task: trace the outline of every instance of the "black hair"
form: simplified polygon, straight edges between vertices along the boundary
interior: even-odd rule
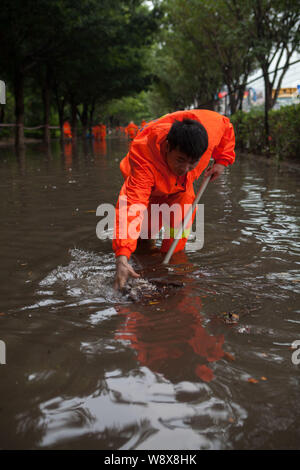
[[[187,155],[189,159],[193,162],[198,161],[207,149],[208,147],[208,137],[207,132],[203,125],[199,122],[195,120],[189,119],[185,119],[181,121],[176,120],[172,125],[170,130],[167,136],[167,140],[170,147],[170,151],[178,147],[181,152]]]

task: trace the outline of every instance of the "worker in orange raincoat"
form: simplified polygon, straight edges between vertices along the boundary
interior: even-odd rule
[[[122,288],[129,277],[139,277],[128,261],[131,255],[136,249],[138,238],[145,224],[148,235],[153,232],[153,224],[151,220],[151,207],[158,204],[166,204],[170,207],[174,204],[183,209],[174,214],[170,224],[168,237],[163,240],[161,248],[161,253],[167,253],[175,237],[179,226],[185,214],[185,205],[192,204],[195,198],[193,183],[207,167],[212,156],[214,160],[214,164],[212,168],[206,170],[205,175],[210,176],[212,181],[219,177],[223,172],[225,167],[233,163],[235,159],[235,139],[233,127],[228,118],[212,111],[204,110],[189,110],[168,114],[157,120],[151,122],[135,137],[126,156],[119,165],[125,181],[121,189],[116,208],[116,218],[113,247],[116,257],[116,269],[115,288]],[[183,250],[189,233],[184,231],[175,251]],[[158,225],[154,230],[159,231],[163,222],[160,216]],[[133,235],[129,229],[134,223],[136,230]],[[136,207],[142,207],[137,217]],[[191,219],[187,229],[193,224]],[[147,207],[147,217],[144,208]]]
[[[137,125],[132,121],[131,121],[126,128],[125,131],[128,136],[131,140],[133,140],[137,134],[138,130],[139,130]]]
[[[94,139],[96,140],[100,140],[100,126],[98,125],[96,125],[92,127],[92,134]]]
[[[100,124],[99,128],[100,140],[103,141],[105,140],[106,136],[106,125],[102,124]]]
[[[141,123],[141,128],[142,128],[148,123],[144,120],[142,120]]]
[[[65,121],[63,125],[63,130],[64,138],[67,139],[72,139],[72,135],[70,123],[67,121]]]

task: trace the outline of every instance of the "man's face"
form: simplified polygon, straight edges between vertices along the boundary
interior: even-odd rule
[[[189,159],[187,155],[181,152],[178,147],[177,147],[171,151],[169,149],[169,145],[167,142],[166,147],[166,160],[169,167],[172,172],[177,176],[183,176],[189,171],[193,170],[197,166],[199,161],[193,162]]]

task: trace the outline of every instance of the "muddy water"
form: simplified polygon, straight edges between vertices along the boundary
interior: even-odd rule
[[[185,254],[174,256],[168,272],[168,279],[183,282],[183,286],[151,301],[133,302],[113,292],[114,261],[110,240],[98,241],[95,231],[98,220],[95,214],[96,207],[103,202],[115,203],[122,180],[117,164],[128,148],[125,140],[111,139],[104,145],[80,145],[76,152],[69,144],[62,150],[55,142],[49,152],[37,145],[27,148],[25,153],[16,155],[9,149],[0,149],[1,273],[0,339],[6,344],[6,364],[0,366],[0,447],[6,449],[224,449],[300,449],[300,365],[293,364],[291,343],[300,339],[299,272],[299,173],[286,169],[280,171],[262,161],[238,157],[236,164],[215,183],[209,185],[202,201],[205,205],[205,242],[202,250],[194,251],[190,241]],[[159,255],[137,257],[135,262],[154,270],[161,260]]]

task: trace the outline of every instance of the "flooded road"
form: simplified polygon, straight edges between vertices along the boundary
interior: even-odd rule
[[[115,203],[122,183],[119,162],[127,150],[127,140],[110,138],[105,144],[80,144],[76,152],[69,143],[62,150],[56,141],[48,152],[39,145],[28,146],[24,154],[15,155],[11,149],[0,148],[1,275],[0,294],[0,339],[6,344],[6,365],[0,365],[0,448],[5,449],[290,449],[300,449],[300,366],[292,362],[292,342],[300,340],[299,207],[299,172],[285,168],[279,171],[262,160],[237,156],[236,162],[217,182],[209,184],[201,202],[205,204],[205,240],[203,250],[193,251],[193,244],[188,242],[186,252],[173,256],[168,278],[184,284],[154,301],[138,303],[116,294],[113,289],[114,261],[110,240],[99,240],[96,236],[96,207],[102,203]],[[137,259],[142,265],[155,266],[161,262],[160,254]]]

